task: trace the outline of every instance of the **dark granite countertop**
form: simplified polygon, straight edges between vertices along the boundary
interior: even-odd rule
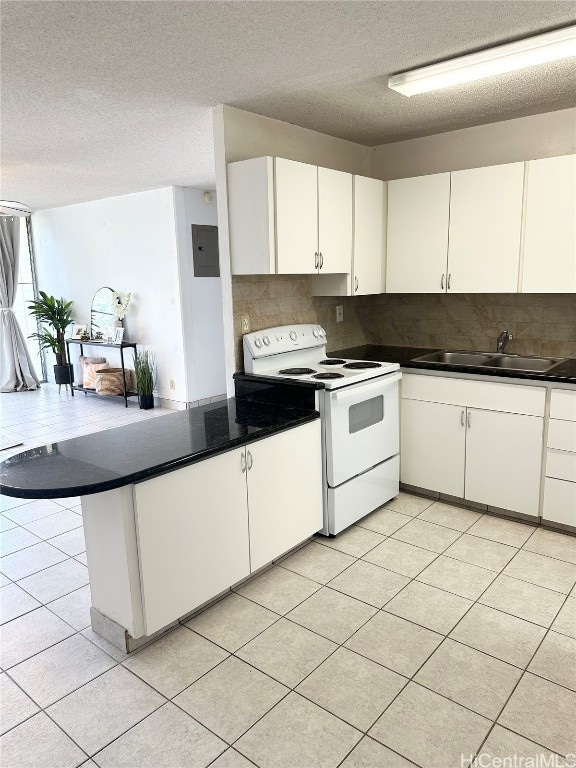
[[[158,476],[319,418],[319,414],[312,408],[298,408],[288,404],[267,404],[244,398],[230,399],[196,408],[146,420],[28,450],[7,459],[0,464],[0,493],[21,498],[61,498],[102,492]]]
[[[413,362],[415,358],[438,351],[438,349],[379,345],[364,345],[356,347],[340,350],[329,353],[329,357],[338,357],[369,360],[381,362],[396,362],[406,369],[415,369],[465,373],[492,377],[531,380],[547,382],[566,383],[576,384],[576,359],[568,358],[547,373],[489,368],[484,366],[475,366],[449,365],[430,362]]]

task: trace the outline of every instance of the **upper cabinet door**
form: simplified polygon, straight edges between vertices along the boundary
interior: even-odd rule
[[[450,217],[448,262],[448,291],[458,293],[516,293],[518,289],[524,170],[524,162],[452,172],[451,177]]]
[[[344,172],[318,167],[318,248],[320,255],[320,274],[329,273],[350,273],[352,268],[352,214],[353,202],[352,175]]]
[[[318,170],[316,166],[279,158],[275,158],[275,194],[277,274],[312,274],[317,272],[316,263],[316,254],[318,249]]]
[[[450,188],[450,173],[444,173],[427,176],[388,181],[388,220],[386,282],[386,293],[443,293],[446,289]]]
[[[384,292],[384,221],[385,183],[380,180],[358,176],[354,176],[354,211],[352,295],[378,294]]]
[[[527,162],[527,177],[522,292],[553,293],[576,292],[576,155],[563,156],[531,161]]]

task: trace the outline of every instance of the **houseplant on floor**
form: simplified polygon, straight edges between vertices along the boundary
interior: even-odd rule
[[[144,350],[140,352],[136,349],[134,356],[134,364],[136,380],[136,385],[139,401],[139,405],[141,409],[149,409],[154,407],[154,398],[153,393],[156,382],[156,363],[154,355],[150,350]]]
[[[45,292],[39,291],[39,298],[29,303],[28,308],[31,314],[35,316],[40,326],[39,332],[30,336],[38,339],[41,349],[51,349],[57,359],[54,368],[55,382],[60,385],[73,383],[74,379],[72,366],[67,359],[65,339],[65,331],[73,323],[71,306],[73,302],[66,302],[63,298],[57,299],[53,296],[48,296]]]

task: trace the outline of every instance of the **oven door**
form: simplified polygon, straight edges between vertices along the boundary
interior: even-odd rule
[[[343,388],[325,391],[326,443],[326,465],[328,486],[335,487],[393,456],[399,452],[399,397],[398,386],[402,373],[395,373]]]

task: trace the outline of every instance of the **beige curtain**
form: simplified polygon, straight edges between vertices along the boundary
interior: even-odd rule
[[[17,217],[0,216],[0,392],[11,392],[35,389],[40,385],[27,349],[24,336],[12,308],[14,303],[18,278],[19,244],[20,223]]]

